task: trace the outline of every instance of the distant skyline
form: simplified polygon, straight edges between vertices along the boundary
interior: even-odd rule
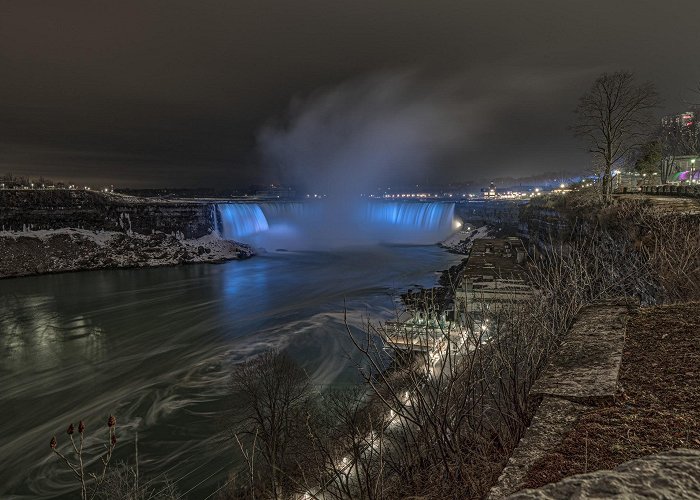
[[[263,0],[247,3],[227,1],[110,2],[49,2],[0,0],[0,172],[130,187],[235,187],[253,183],[306,181],[344,187],[360,176],[376,183],[410,179],[440,183],[490,177],[521,177],[543,172],[585,171],[591,159],[568,129],[577,100],[601,72],[626,69],[656,84],[664,102],[657,115],[683,111],[699,81],[700,7],[697,0],[657,1],[470,1],[356,0],[349,2]]]

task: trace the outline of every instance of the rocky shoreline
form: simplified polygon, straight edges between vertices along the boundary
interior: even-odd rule
[[[441,311],[449,306],[455,288],[459,282],[462,273],[467,264],[472,245],[475,239],[489,238],[491,229],[487,224],[473,230],[464,230],[457,232],[446,240],[437,245],[451,253],[465,256],[460,263],[454,265],[442,271],[437,285],[429,288],[409,289],[400,295],[401,302],[408,311],[423,311],[427,304]]]
[[[185,239],[180,233],[168,234],[157,232],[148,235],[111,231],[96,231],[68,229],[12,232],[0,231],[0,278],[17,277],[62,272],[116,268],[134,268],[168,266],[190,263],[217,263],[251,257],[256,253],[249,246],[220,238],[216,232],[196,239]]]

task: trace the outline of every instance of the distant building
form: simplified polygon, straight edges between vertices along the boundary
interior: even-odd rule
[[[672,183],[677,183],[681,184],[690,183],[696,183],[700,182],[700,156],[696,155],[687,155],[683,156],[678,156],[674,158],[674,165],[673,172],[669,180]]]
[[[700,156],[696,155],[684,155],[680,156],[675,156],[674,161],[675,169],[681,172],[686,171],[694,171],[700,167]]]
[[[662,127],[666,129],[670,129],[674,127],[685,128],[692,126],[696,121],[697,111],[692,110],[690,111],[686,111],[678,114],[666,115],[661,119]]]
[[[700,118],[700,111],[696,108],[677,114],[664,116],[661,120],[662,133],[667,137],[674,137],[677,143],[678,149],[675,153],[681,155],[697,155],[700,151],[698,151],[700,135],[700,128],[698,122],[698,118]]]
[[[279,200],[288,200],[296,198],[296,194],[295,190],[289,187],[285,187],[281,186],[272,185],[264,189],[256,191],[255,196],[260,199]]]
[[[488,311],[497,311],[505,305],[526,300],[533,294],[532,289],[530,285],[527,272],[524,266],[528,255],[521,240],[515,236],[501,239],[479,239],[474,241],[464,274],[462,287],[455,292],[455,308],[470,313],[478,313]]]

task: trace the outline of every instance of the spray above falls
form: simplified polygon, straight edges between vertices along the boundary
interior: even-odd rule
[[[258,135],[258,151],[262,165],[266,168],[270,177],[285,185],[294,185],[305,192],[327,194],[328,199],[337,203],[353,200],[361,194],[373,193],[378,186],[423,183],[457,154],[474,144],[478,133],[483,129],[486,114],[482,104],[466,93],[467,83],[462,77],[432,79],[413,71],[382,73],[349,81],[294,100],[285,114],[262,128]]]
[[[384,202],[368,198],[380,186],[391,184],[411,184],[428,179],[445,160],[472,144],[479,128],[483,126],[483,108],[465,90],[465,79],[460,77],[434,79],[410,70],[377,74],[343,83],[294,100],[285,115],[267,123],[258,134],[258,151],[262,165],[278,183],[295,186],[300,192],[325,194],[320,202],[294,203],[257,203],[252,209],[220,204],[223,236],[269,249],[316,249],[381,243],[398,244],[435,244],[450,235],[454,225],[454,204],[437,202]],[[249,221],[239,221],[238,217],[251,217]]]

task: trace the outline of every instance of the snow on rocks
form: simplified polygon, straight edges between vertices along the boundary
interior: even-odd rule
[[[196,239],[184,239],[182,234],[169,235],[156,232],[149,235],[108,231],[95,231],[67,229],[16,232],[0,231],[0,278],[58,272],[106,268],[137,267],[151,267],[201,262],[221,262],[229,260],[246,258],[254,255],[254,251],[248,246],[221,238],[215,233]]]
[[[463,229],[455,233],[441,243],[440,246],[447,249],[451,252],[461,254],[468,254],[474,240],[488,238],[489,236],[489,230],[488,226],[482,226],[473,230],[467,230]]]

